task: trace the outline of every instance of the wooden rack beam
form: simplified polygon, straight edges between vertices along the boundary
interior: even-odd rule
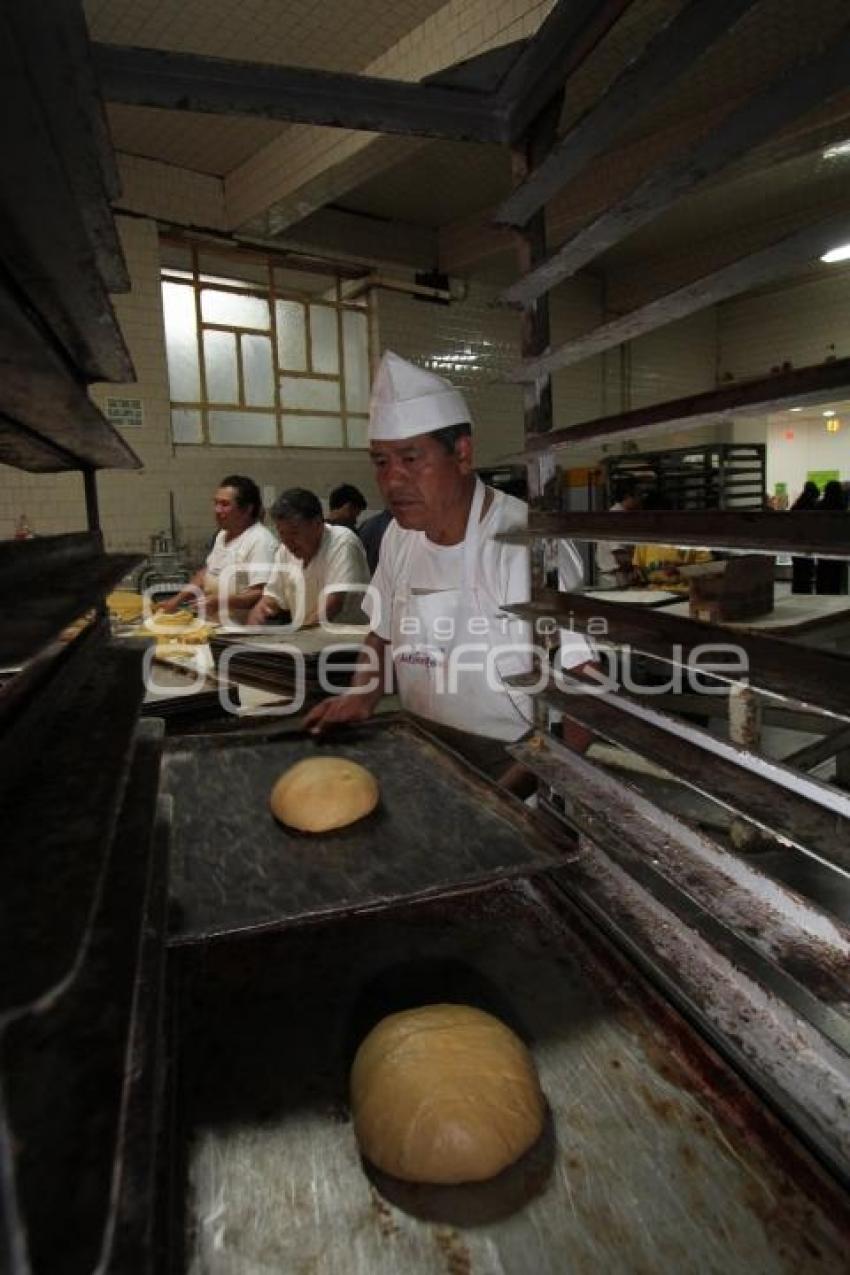
[[[683,9],[659,30],[643,49],[639,50],[594,106],[587,111],[525,180],[496,210],[494,221],[498,224],[522,226],[586,166],[648,109],[657,107],[682,73],[705,53],[753,5],[753,0],[717,0],[709,6],[702,0],[690,0]],[[522,296],[516,294],[521,285],[517,283],[502,298],[520,302],[532,299],[532,292],[526,288]],[[546,269],[544,264],[526,279],[536,278]],[[546,290],[545,284],[536,294]]]
[[[340,128],[483,142],[507,141],[504,122],[491,94],[352,74],[106,44],[93,44],[92,50],[103,96],[111,102],[225,115],[255,117]]]
[[[754,759],[752,754],[695,727],[645,707],[633,697],[610,693],[582,692],[583,680],[561,675],[568,690],[560,689],[552,678],[539,692],[543,699],[572,720],[618,746],[623,747],[663,768],[686,786],[777,837],[781,841],[816,854],[829,861],[850,867],[850,798],[807,777],[795,775],[789,768],[764,758]],[[510,685],[523,686],[525,680],[511,677]]]
[[[615,346],[633,340],[647,332],[707,308],[721,301],[786,275],[797,267],[817,261],[827,250],[850,239],[850,213],[844,211],[798,229],[765,247],[736,260],[671,292],[567,342],[537,360],[524,360],[508,377],[517,382],[532,381],[544,374],[574,365]]]
[[[819,55],[794,68],[785,68],[766,89],[726,116],[714,130],[650,174],[566,241],[553,255],[502,293],[503,303],[523,304],[553,287],[651,221],[704,180],[826,100],[845,85],[850,51],[850,29],[846,28]],[[696,2],[706,15],[714,12],[714,6],[707,7]],[[545,199],[557,193],[558,186],[546,191]]]
[[[504,608],[533,624],[574,629],[609,644],[623,645],[679,667],[691,662],[695,650],[717,654],[712,665],[712,676],[731,684],[746,676],[753,688],[791,705],[815,709],[828,718],[850,721],[850,657],[799,645],[786,640],[753,635],[676,616],[659,609],[640,608],[620,603],[604,602],[589,595],[546,590],[529,603]],[[720,653],[732,651],[745,662],[746,670],[726,673],[718,666]]]
[[[504,533],[498,538],[509,543],[530,543],[541,536],[626,544],[657,543],[768,554],[785,553],[843,559],[850,558],[850,518],[842,511],[814,510],[797,513],[716,510],[652,511],[637,510],[627,513],[530,511],[528,530]]]
[[[525,452],[509,459],[530,459],[540,451],[591,442],[595,444],[633,437],[645,431],[660,432],[704,425],[722,420],[732,413],[767,413],[826,402],[832,397],[850,396],[850,357],[785,371],[756,379],[734,383],[698,394],[666,401],[586,421],[551,431],[546,437],[526,439]]]

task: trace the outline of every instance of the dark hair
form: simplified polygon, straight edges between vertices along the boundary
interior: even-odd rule
[[[224,477],[220,483],[220,487],[229,487],[235,490],[236,496],[236,504],[241,509],[250,509],[255,521],[261,519],[263,512],[261,494],[258,485],[249,477],[235,474]]]
[[[450,456],[455,450],[456,442],[463,437],[471,437],[472,427],[469,422],[463,422],[429,432],[431,435]]]
[[[847,506],[846,496],[840,480],[830,480],[825,485],[822,497],[818,503],[818,507],[824,509],[841,510],[845,510]]]
[[[319,519],[323,521],[323,512],[321,503],[316,495],[307,489],[299,488],[293,488],[280,493],[271,507],[271,517],[276,520],[300,519],[307,520]]]
[[[638,485],[636,479],[632,477],[624,477],[617,480],[613,487],[613,494],[615,503],[619,503],[628,498],[637,498],[638,494]]]
[[[646,493],[642,502],[642,509],[648,511],[656,511],[669,510],[673,507],[668,497],[656,488],[652,488]]]
[[[367,501],[359,490],[351,484],[343,483],[331,490],[328,499],[329,510],[334,511],[349,503],[356,506],[359,512],[367,508]]]
[[[805,482],[804,486],[800,494],[791,506],[792,510],[810,509],[814,508],[817,503],[820,494],[816,483],[810,480]]]

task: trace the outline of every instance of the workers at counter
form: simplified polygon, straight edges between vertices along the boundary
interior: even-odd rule
[[[471,414],[461,393],[450,382],[387,351],[383,356],[373,385],[369,429],[370,454],[379,489],[393,518],[385,532],[367,606],[371,627],[348,691],[324,701],[309,713],[305,723],[317,733],[331,726],[366,720],[394,681],[403,706],[480,767],[507,784],[512,770],[503,746],[527,733],[532,721],[529,697],[506,685],[504,677],[530,669],[532,635],[529,626],[501,608],[530,599],[530,565],[527,547],[497,541],[498,534],[526,526],[528,507],[517,498],[485,486],[474,472]],[[570,633],[562,660],[571,669],[589,662],[592,654],[583,636]],[[580,559],[574,554],[574,576],[567,585],[580,586]]]
[[[595,551],[595,560],[597,571],[597,583],[600,587],[612,589],[620,587],[631,571],[633,552],[633,545],[604,542],[598,542]],[[614,490],[615,500],[608,512],[631,512],[643,507],[635,480],[623,479]]]
[[[248,618],[250,625],[262,625],[283,616],[296,628],[307,627],[325,620],[337,623],[365,623],[366,618],[361,608],[363,588],[368,582],[369,574],[365,552],[357,535],[347,527],[326,523],[319,499],[312,491],[293,487],[277,496],[270,512],[280,538],[271,573]]]
[[[207,618],[227,618],[237,621],[244,620],[259,600],[272,571],[272,563],[278,547],[275,538],[262,522],[263,512],[259,488],[252,479],[243,475],[227,475],[221,482],[214,496],[214,516],[219,529],[205,563],[180,592],[159,607],[159,611],[174,612],[181,608],[203,610]]]

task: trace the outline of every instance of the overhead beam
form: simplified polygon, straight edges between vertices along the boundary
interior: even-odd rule
[[[809,771],[828,759],[836,757],[838,753],[850,748],[850,728],[843,728],[832,732],[821,739],[808,744],[783,758],[782,762],[783,766]]]
[[[530,512],[528,528],[504,534],[498,538],[515,543],[527,543],[541,536],[632,544],[657,543],[767,554],[788,553],[842,559],[850,559],[850,518],[842,511],[812,510],[793,515],[772,511],[696,510],[652,511],[634,510],[625,517],[619,512]]]
[[[506,123],[506,141],[519,141],[576,68],[581,65],[634,0],[557,0],[556,4],[510,72],[506,75],[498,94],[498,109]]]
[[[702,0],[690,0],[683,10],[660,29],[644,48],[640,50],[594,106],[590,108],[557,144],[547,157],[497,209],[494,218],[497,224],[522,225],[597,156],[649,109],[655,109],[673,89],[682,73],[703,55],[753,4],[755,0],[716,0],[708,5]]]
[[[661,168],[657,169],[564,243],[552,256],[502,293],[501,301],[525,305],[661,214],[687,192],[803,114],[821,104],[845,85],[850,57],[850,27],[846,27],[817,56],[789,70],[785,69],[766,89],[729,114],[718,127]],[[553,173],[544,197],[555,193]]]
[[[716,422],[734,412],[765,414],[795,406],[814,405],[835,397],[850,397],[850,357],[729,385],[701,393],[582,422],[552,431],[543,440],[528,439],[520,459],[528,459],[542,449],[569,447],[590,443],[595,445],[638,435],[663,427],[669,429],[700,426]]]
[[[176,110],[262,118],[340,128],[458,140],[498,142],[506,141],[504,120],[494,107],[492,95],[458,89],[364,76],[106,44],[91,45],[103,97],[111,102]]]
[[[764,248],[741,258],[596,328],[582,336],[569,341],[537,360],[525,360],[508,376],[510,381],[523,382],[571,366],[622,343],[636,339],[645,333],[707,308],[731,297],[782,277],[799,266],[818,260],[827,250],[850,239],[850,213],[845,211],[797,230]]]

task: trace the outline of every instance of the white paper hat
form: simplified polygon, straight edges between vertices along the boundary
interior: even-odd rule
[[[395,441],[438,430],[448,426],[471,421],[469,410],[463,395],[445,379],[414,364],[388,350],[383,353],[373,385],[370,403],[369,441]]]

